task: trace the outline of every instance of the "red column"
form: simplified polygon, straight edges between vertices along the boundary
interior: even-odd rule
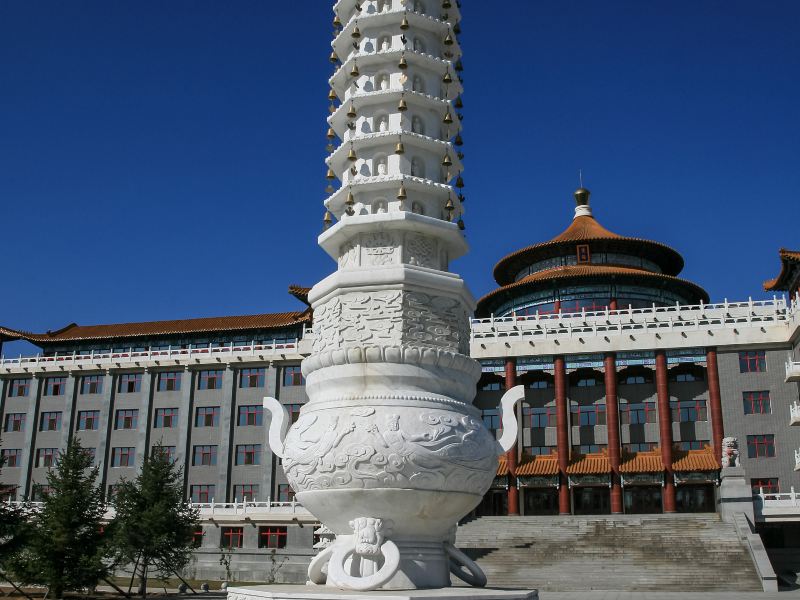
[[[616,298],[611,298],[609,304],[609,310],[618,310],[618,302]]]
[[[611,514],[621,514],[623,510],[622,493],[620,475],[619,471],[621,459],[619,413],[617,394],[617,379],[615,353],[610,353],[605,356],[604,363],[605,377],[606,411],[608,455],[612,471],[611,504]]]
[[[568,427],[567,382],[565,360],[563,356],[556,356],[554,360],[557,427],[557,452],[560,477],[559,500],[559,513],[563,515],[571,515],[568,481],[566,471],[569,461],[570,450],[569,445]]]
[[[657,403],[660,435],[660,444],[665,473],[665,482],[663,503],[665,513],[674,513],[676,509],[676,501],[672,462],[672,451],[673,443],[671,413],[669,402],[669,396],[666,354],[662,349],[655,353],[656,372]]]
[[[518,459],[517,452],[517,441],[514,446],[506,452],[506,459],[509,473],[508,478],[508,516],[519,516],[519,493],[516,480],[516,471]],[[516,386],[516,359],[512,357],[506,359],[505,366],[505,387],[507,391]]]
[[[719,376],[717,357],[717,352],[715,348],[707,348],[707,367],[709,398],[714,453],[717,461],[721,461],[722,443],[724,433]]]
[[[559,300],[555,300],[554,303],[554,312],[558,313],[560,311],[561,307],[561,301]]]

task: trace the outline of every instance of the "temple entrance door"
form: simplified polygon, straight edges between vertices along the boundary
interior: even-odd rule
[[[558,504],[558,490],[554,488],[523,488],[523,514],[527,516],[530,515],[559,515]]]
[[[573,501],[573,514],[578,515],[610,514],[610,489],[605,486],[601,487],[573,487],[572,491]]]
[[[676,492],[676,506],[677,512],[689,513],[696,512],[716,512],[715,499],[715,486],[712,484],[693,484],[691,485],[678,485]]]
[[[632,486],[624,488],[624,512],[627,514],[658,514],[663,512],[662,499],[662,488],[659,486]]]
[[[496,489],[490,489],[485,495],[482,501],[475,510],[476,517],[489,516],[506,516],[508,512],[508,494],[506,490]]]

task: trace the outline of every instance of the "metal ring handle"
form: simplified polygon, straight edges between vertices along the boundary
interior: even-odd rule
[[[487,577],[478,565],[464,553],[449,543],[444,543],[444,552],[448,555],[450,572],[457,577],[469,585],[476,587],[485,587],[487,583]]]
[[[400,563],[400,553],[395,543],[387,539],[380,548],[384,561],[383,566],[374,574],[363,577],[355,577],[345,573],[344,562],[355,552],[354,548],[345,549],[341,546],[334,549],[328,567],[328,582],[338,587],[355,591],[369,591],[377,589],[389,582],[399,569]]]

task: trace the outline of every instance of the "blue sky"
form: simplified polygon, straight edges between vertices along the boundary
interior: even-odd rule
[[[0,4],[0,213],[3,265],[0,324],[32,330],[55,329],[73,321],[84,324],[292,310],[299,304],[285,292],[289,283],[313,284],[335,267],[316,245],[322,216],[331,2],[211,1],[3,0]],[[492,289],[491,267],[507,252],[555,236],[570,223],[578,169],[582,169],[598,221],[618,233],[660,240],[680,250],[688,262],[684,275],[709,289],[712,299],[762,297],[761,282],[777,274],[779,246],[798,247],[800,128],[800,3],[793,0],[537,1],[502,3],[463,0],[466,226],[472,252],[454,265],[478,297]]]

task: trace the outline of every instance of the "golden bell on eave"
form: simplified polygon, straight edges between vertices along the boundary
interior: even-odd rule
[[[345,203],[348,206],[353,206],[355,203],[354,194],[353,196],[352,192],[348,192],[348,194]]]
[[[348,154],[347,160],[354,162],[357,160],[357,155],[354,149],[352,148],[351,148]]]
[[[361,33],[358,27],[359,26],[355,26],[351,34],[351,38],[357,39],[361,37]]]
[[[452,83],[453,80],[449,72],[450,71],[446,72],[443,78],[443,83],[448,84]]]
[[[462,177],[460,176],[459,176],[456,181],[456,187],[459,188],[459,189],[464,187],[464,181]]]
[[[448,9],[452,7],[452,5],[450,1],[448,0],[443,0],[442,4],[442,8],[444,9]]]
[[[329,168],[327,172],[326,177],[328,180],[332,180],[336,178],[336,176],[333,170]]]
[[[400,155],[405,153],[404,145],[402,142],[398,142],[396,146],[395,153],[396,154]]]
[[[336,100],[338,97],[336,93],[332,88],[329,92],[328,97],[330,101]]]
[[[400,99],[398,106],[398,111],[402,112],[407,110],[408,108],[406,101],[402,98]]]
[[[329,59],[331,63],[335,63],[339,61],[338,56],[335,52],[332,52],[329,58]]]
[[[407,30],[411,27],[410,26],[408,19],[404,16],[403,20],[401,21],[400,28],[402,30]]]
[[[333,20],[333,26],[337,28],[341,28],[342,24],[342,23],[338,15],[336,15]]]
[[[357,114],[354,104],[351,102],[348,110],[347,115],[350,118],[354,118],[358,115]]]
[[[457,222],[457,225],[460,231],[461,230],[465,230],[465,224],[463,220],[460,216]]]
[[[453,119],[451,114],[448,109],[442,121],[446,124],[451,124],[453,123]]]
[[[445,154],[445,155],[442,161],[442,165],[445,166],[450,166],[453,164],[449,154]]]
[[[327,229],[332,223],[332,216],[330,212],[326,210],[324,215],[323,222],[325,228]]]
[[[398,191],[397,198],[399,200],[403,200],[407,199],[407,195],[406,190],[403,184],[402,183]]]
[[[448,33],[446,37],[445,37],[443,41],[444,45],[449,46],[453,45],[454,41],[451,35]]]
[[[398,64],[398,68],[403,69],[403,70],[408,68],[408,64],[404,56],[401,56],[401,58]]]
[[[336,136],[335,131],[332,129],[334,128],[329,128],[327,132],[326,137],[329,139],[334,139]]]
[[[330,194],[331,194],[335,191],[333,186],[329,184],[325,188],[325,193]]]
[[[460,96],[455,100],[454,105],[457,109],[462,109],[464,105],[463,106],[463,101],[461,97]]]
[[[449,211],[455,210],[454,209],[454,204],[452,200],[452,198],[448,198],[448,200],[445,206],[445,209]]]
[[[463,139],[459,133],[455,138],[454,143],[456,146],[460,146],[463,145]]]
[[[350,73],[351,77],[358,77],[359,75],[359,70],[357,65],[355,63]]]

